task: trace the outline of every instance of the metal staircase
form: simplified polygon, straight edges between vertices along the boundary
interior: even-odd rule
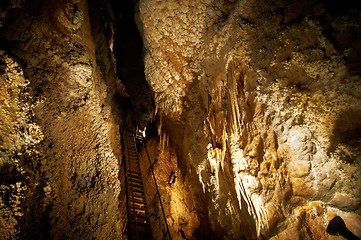
[[[138,154],[136,150],[135,136],[133,132],[125,131],[123,138],[125,149],[124,147],[125,165],[126,175],[127,197],[128,219],[128,239],[133,240],[153,240],[151,232],[150,223],[147,210],[146,205],[143,186],[138,157]]]

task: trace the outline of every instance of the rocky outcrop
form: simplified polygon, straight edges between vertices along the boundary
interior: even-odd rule
[[[109,40],[105,32],[98,6],[88,5],[87,1],[49,1],[45,4],[41,1],[10,1],[2,7],[6,13],[1,31],[1,88],[0,169],[1,173],[0,198],[0,239],[103,239],[107,237],[113,239],[122,239],[126,222],[125,195],[121,180],[123,175],[119,131],[121,115],[117,100],[121,94],[122,87],[117,83]],[[92,13],[92,22],[89,18],[89,8],[98,9]]]
[[[169,162],[176,161],[183,177],[192,195],[204,237],[209,233],[218,238],[243,239],[269,238],[280,239],[332,239],[326,232],[327,223],[334,215],[341,215],[354,233],[361,236],[360,221],[360,128],[361,124],[359,59],[359,38],[360,26],[356,19],[360,16],[360,10],[350,2],[342,4],[307,1],[300,3],[291,3],[287,1],[155,1],[141,0],[140,5],[140,16],[146,51],[145,59],[147,79],[155,93],[155,99],[159,121],[159,131],[163,142],[176,152],[177,159],[169,158]]]

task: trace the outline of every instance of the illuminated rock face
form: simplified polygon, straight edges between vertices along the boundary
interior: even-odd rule
[[[152,136],[146,142],[148,153],[142,147],[141,162],[148,204],[156,192],[149,169],[148,154],[154,165],[154,171],[170,232],[175,239],[342,239],[326,234],[327,223],[336,215],[342,216],[350,230],[361,237],[361,172],[361,152],[360,9],[345,0],[340,6],[328,1],[305,1],[301,2],[250,0],[231,1],[205,0],[166,1],[140,0],[134,14],[144,42],[145,75],[152,91],[156,108],[153,112],[149,92],[140,85],[143,69],[138,67],[139,60],[132,55],[133,38],[129,39],[121,24],[130,19],[119,13],[123,6],[117,4],[129,1],[83,0],[39,1],[5,1],[0,1],[0,239],[22,238],[27,239],[125,239],[126,217],[124,181],[119,131],[129,119],[129,113],[143,126],[151,118],[155,119],[159,136]],[[155,239],[161,238],[163,228],[156,226],[160,206],[150,204],[152,227]]]
[[[116,86],[114,68],[105,36],[101,25],[91,31],[87,1],[47,1],[44,5],[39,1],[5,1],[4,6],[8,11],[1,31],[0,60],[1,67],[0,78],[0,137],[0,239],[103,239],[105,235],[111,239],[122,239],[126,218],[124,190],[119,177],[122,173],[119,131],[119,121],[114,117],[117,109],[112,109]],[[92,14],[94,22],[100,16]]]
[[[299,3],[290,3],[286,1],[163,1],[141,0],[139,5],[141,26],[146,50],[145,57],[146,76],[155,94],[157,113],[160,117],[159,129],[162,145],[171,147],[176,155],[177,168],[186,182],[193,199],[203,236],[212,235],[219,238],[246,239],[264,238],[285,239],[333,239],[326,232],[327,223],[335,215],[341,215],[354,233],[361,235],[360,189],[361,159],[360,137],[361,121],[360,42],[360,23],[355,20],[361,15],[359,9],[347,3],[337,6],[310,1]]]

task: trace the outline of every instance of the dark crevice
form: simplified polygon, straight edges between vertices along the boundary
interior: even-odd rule
[[[135,7],[136,3],[131,0],[122,1],[108,0],[89,0],[89,6],[92,17],[90,18],[93,36],[95,40],[96,47],[97,63],[103,73],[109,63],[102,60],[108,47],[109,42],[113,42],[113,52],[116,63],[115,69],[119,80],[124,87],[125,95],[118,92],[112,102],[115,107],[116,104],[123,113],[123,119],[130,118],[132,123],[132,127],[137,127],[144,128],[151,118],[154,111],[154,105],[153,94],[146,80],[144,71],[143,48],[143,41],[134,18]],[[105,38],[100,37],[104,34]]]
[[[3,0],[1,1],[0,2],[0,9],[4,9],[8,7],[11,3],[11,0]]]
[[[150,119],[154,108],[153,94],[146,80],[144,70],[143,41],[135,21],[134,15],[136,3],[131,0],[123,1],[109,0],[110,4],[115,17],[114,52],[117,63],[116,69],[120,79],[124,83],[126,90],[130,97],[130,114],[134,125],[137,125],[141,128],[145,127],[147,123]]]
[[[323,0],[322,2],[328,11],[334,14],[342,15],[344,14],[348,14],[350,10],[361,10],[361,8],[358,0],[342,0],[344,1],[336,0]]]

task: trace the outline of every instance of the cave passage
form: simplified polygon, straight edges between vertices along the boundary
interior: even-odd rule
[[[152,112],[154,112],[154,105],[153,94],[145,78],[143,52],[143,41],[135,21],[134,13],[135,11],[135,5],[132,0],[120,1],[111,0],[110,2],[112,10],[115,15],[114,51],[114,53],[116,60],[116,67],[119,79],[122,81],[130,98],[130,103],[126,110],[127,110],[132,123],[132,127],[136,127],[143,129],[149,121],[151,121]]]
[[[142,173],[140,165],[139,156],[140,151],[136,142],[142,142],[144,138],[135,132],[129,131],[128,130],[123,133],[124,158],[125,178],[126,183],[127,209],[128,224],[127,225],[127,233],[128,239],[145,239],[149,240],[155,238],[151,230],[161,233],[162,239],[172,239],[166,218],[166,215],[164,209],[155,174],[153,170],[154,163],[152,163],[145,143],[144,148],[149,161],[149,167],[146,173]],[[149,175],[152,174],[152,183],[155,189],[155,194],[153,195],[146,191],[145,187],[143,183],[145,180],[144,175]],[[154,207],[156,204],[158,211],[154,211]],[[145,196],[147,192],[150,196]],[[148,206],[150,206],[150,210],[149,212]]]
[[[144,129],[153,119],[154,105],[153,94],[145,78],[143,54],[143,42],[139,31],[135,21],[135,7],[133,1],[129,0],[125,1],[113,1],[111,3],[112,10],[115,15],[114,54],[116,61],[116,69],[120,79],[124,85],[126,91],[129,95],[129,100],[125,110],[125,124],[122,136],[124,150],[123,150],[126,187],[127,207],[128,224],[127,225],[127,233],[128,239],[153,239],[151,228],[159,227],[163,233],[163,239],[171,239],[160,197],[158,190],[155,196],[145,196],[146,191],[144,191],[143,182],[139,159],[139,152],[137,148],[137,143],[142,142],[141,136],[137,134],[139,129]],[[156,204],[160,206],[163,214],[157,214],[157,219],[162,218],[161,224],[152,222],[147,209],[147,204],[150,198],[152,204]],[[152,172],[155,187],[157,188],[154,172]]]
[[[352,238],[361,235],[360,221],[361,135],[361,12],[355,0],[335,1],[240,1],[62,0],[0,0],[0,239],[275,239],[328,239],[332,233]]]
[[[150,221],[148,215],[148,211],[146,205],[146,201],[144,193],[143,182],[140,169],[138,157],[135,144],[135,134],[129,131],[126,131],[123,136],[124,154],[124,159],[126,187],[127,203],[127,214],[128,220],[127,233],[128,239],[152,239],[152,237],[150,225]]]

